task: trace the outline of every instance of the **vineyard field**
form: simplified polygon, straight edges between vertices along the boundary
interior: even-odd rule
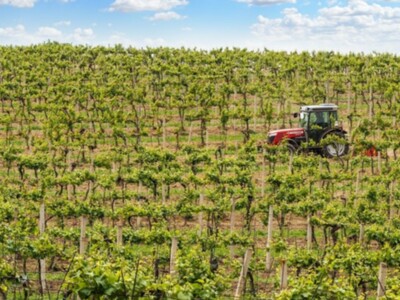
[[[398,150],[400,146],[400,58],[390,54],[340,54],[332,52],[298,52],[252,51],[236,48],[205,51],[193,49],[72,46],[68,44],[46,43],[32,46],[0,46],[0,299],[278,299],[400,299],[400,199]],[[333,103],[339,107],[340,121],[347,133],[350,150],[347,156],[328,158],[302,149],[294,154],[289,153],[285,144],[274,146],[267,144],[267,131],[280,128],[297,128],[299,120],[293,117],[301,105]]]

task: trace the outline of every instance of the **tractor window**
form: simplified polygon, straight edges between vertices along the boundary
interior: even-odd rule
[[[331,126],[332,127],[338,126],[336,124],[338,120],[338,118],[337,111],[332,111],[331,113],[330,111],[329,118]]]
[[[318,112],[311,112],[310,115],[310,127],[314,126],[318,126],[322,129],[326,128],[333,127],[334,123],[337,119],[337,112],[333,111],[326,111],[320,112],[316,111]]]
[[[307,128],[308,120],[308,116],[310,116],[306,113],[302,112],[300,112],[300,127],[305,128]]]

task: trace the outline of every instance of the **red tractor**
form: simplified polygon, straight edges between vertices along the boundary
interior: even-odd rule
[[[327,157],[339,157],[347,154],[349,150],[349,146],[346,140],[346,132],[338,123],[338,119],[337,106],[333,104],[321,104],[317,105],[302,106],[299,114],[295,112],[294,117],[299,117],[300,128],[281,129],[268,132],[268,144],[278,145],[286,141],[289,152],[293,153],[300,149],[310,150],[321,154]]]

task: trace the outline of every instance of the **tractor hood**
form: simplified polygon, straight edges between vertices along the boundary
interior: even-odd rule
[[[270,131],[268,134],[268,143],[276,145],[280,143],[283,139],[292,139],[304,136],[305,135],[304,128],[292,128],[288,129],[282,129]]]

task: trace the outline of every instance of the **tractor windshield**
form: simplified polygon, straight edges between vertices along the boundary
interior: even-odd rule
[[[300,127],[305,128],[303,129],[314,128],[318,128],[322,129],[331,128],[335,126],[335,122],[337,121],[337,111],[312,111],[310,112],[300,112]]]
[[[337,112],[335,111],[315,111],[310,113],[309,118],[309,122],[310,128],[314,126],[317,126],[322,129],[334,127],[335,121],[337,121]]]

